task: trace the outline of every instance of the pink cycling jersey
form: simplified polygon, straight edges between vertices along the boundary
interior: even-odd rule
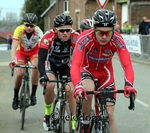
[[[95,34],[93,29],[89,29],[91,30],[86,31],[80,35],[77,41],[76,46],[74,50],[72,62],[71,67],[71,75],[72,81],[74,85],[75,86],[81,83],[81,72],[86,72],[90,73],[93,77],[94,78],[98,78],[99,80],[99,86],[100,88],[105,87],[110,85],[115,86],[114,83],[114,77],[113,73],[112,58],[116,51],[117,53],[120,61],[123,69],[124,69],[125,77],[124,76],[125,82],[129,82],[132,86],[134,79],[134,73],[131,62],[130,57],[130,55],[127,49],[124,41],[122,36],[117,32],[114,31],[114,33],[112,36],[111,40],[107,44],[103,46],[99,44],[99,43],[96,39],[94,34]]]

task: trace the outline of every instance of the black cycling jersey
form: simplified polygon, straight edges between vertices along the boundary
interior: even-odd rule
[[[71,53],[72,55],[72,49],[71,42],[70,38],[68,41],[63,42],[57,37],[54,41],[52,46],[51,47],[49,51],[49,55],[48,60],[52,62],[57,66],[62,66],[64,64],[68,63],[70,59]]]

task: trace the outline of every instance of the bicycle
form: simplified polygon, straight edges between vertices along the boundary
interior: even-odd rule
[[[24,68],[25,70],[22,82],[21,91],[20,89],[20,94],[19,94],[20,96],[19,105],[21,116],[21,130],[25,129],[24,128],[25,117],[26,109],[27,108],[30,106],[30,91],[29,82],[30,78],[29,73],[29,69],[37,69],[37,67],[35,66],[29,65],[29,58],[25,59],[27,60],[27,64],[25,65],[15,65],[14,67]],[[14,68],[12,68],[11,76],[15,75],[14,74]]]
[[[52,130],[55,133],[70,133],[72,132],[71,119],[71,115],[68,102],[67,100],[65,87],[68,81],[68,80],[67,76],[62,76],[61,80],[58,73],[57,74],[57,79],[55,80],[49,80],[49,82],[53,82],[57,83],[57,93],[55,98],[53,102],[53,107],[52,112],[50,116],[50,120],[52,124],[52,128],[48,130]],[[43,95],[45,95],[46,90],[46,86],[45,88],[44,86]]]
[[[94,95],[95,107],[95,112],[93,109],[91,112],[90,120],[91,120],[89,129],[89,133],[91,133],[94,129],[94,133],[111,133],[108,117],[107,107],[106,102],[106,98],[108,98],[111,94],[118,93],[124,93],[124,90],[116,90],[108,89],[110,90],[104,89],[103,89],[96,91],[97,90],[93,91],[86,91],[87,95],[91,95],[90,94]],[[77,105],[77,115],[76,113],[77,117],[78,117],[82,118],[83,116],[82,117],[79,115],[82,115],[82,108],[83,98],[84,97],[80,98],[80,102]],[[133,92],[130,97],[130,104],[128,108],[130,109],[128,110],[134,110],[135,106],[134,104],[134,100],[135,96]],[[76,131],[79,131],[79,133],[82,133],[81,127],[81,123],[79,118],[78,120],[78,123],[76,129]]]

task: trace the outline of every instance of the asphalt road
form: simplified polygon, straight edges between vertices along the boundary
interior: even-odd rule
[[[19,111],[20,110],[14,111],[11,106],[13,97],[13,93],[14,77],[11,77],[11,71],[8,66],[8,62],[10,61],[10,51],[5,52],[1,51],[0,51],[0,133],[19,133],[23,132],[26,133],[26,132],[31,133],[40,133],[45,132],[42,126],[43,117],[44,113],[44,102],[42,92],[42,87],[39,85],[37,93],[37,105],[29,108],[27,109],[26,114],[25,128],[24,131],[20,131],[21,123],[21,115]],[[148,64],[142,63],[138,63],[138,61],[133,61],[133,65],[135,73],[135,82],[134,86],[137,90],[138,91],[138,95],[135,104],[136,106],[134,111],[132,111],[128,110],[129,100],[125,98],[122,94],[117,95],[117,100],[115,114],[118,131],[118,133],[150,133],[149,129],[150,121],[150,98],[149,94],[150,94],[149,88],[150,84],[150,65]],[[113,62],[115,74],[115,78],[118,90],[119,89],[123,89],[124,83],[123,75],[123,71],[117,58],[114,58]]]

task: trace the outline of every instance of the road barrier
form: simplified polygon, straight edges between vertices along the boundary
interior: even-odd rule
[[[122,34],[123,37],[126,44],[127,48],[130,53],[131,56],[136,58],[140,60],[150,61],[150,35],[140,35],[136,34],[132,35],[133,34],[128,35]]]

